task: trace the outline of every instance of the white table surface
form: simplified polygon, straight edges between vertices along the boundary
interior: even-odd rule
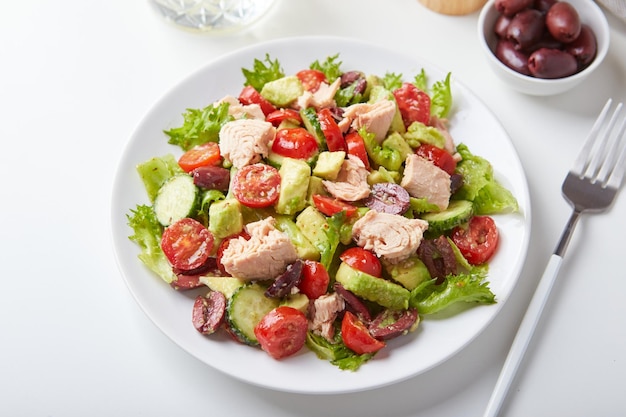
[[[438,16],[414,0],[279,0],[267,17],[245,33],[224,38],[193,34],[171,27],[154,14],[145,0],[67,1],[1,1],[0,18],[0,135],[3,145],[0,155],[0,258],[2,265],[0,299],[0,416],[268,416],[452,417],[481,416],[519,321],[570,212],[560,193],[560,185],[599,109],[609,96],[626,101],[626,25],[610,16],[612,46],[603,65],[584,85],[574,91],[550,98],[524,96],[497,82],[481,56],[476,36],[477,13],[462,17]],[[257,42],[290,36],[322,34],[344,36],[388,45],[392,49],[423,57],[449,71],[477,94],[502,122],[515,144],[527,174],[532,202],[532,235],[528,257],[517,288],[494,322],[469,346],[446,363],[403,383],[361,393],[315,396],[275,392],[236,381],[197,361],[164,336],[140,309],[124,284],[114,259],[111,236],[110,199],[115,168],[127,140],[144,114],[163,94],[185,76],[220,55]],[[576,416],[626,416],[626,274],[622,263],[626,230],[626,193],[622,193],[608,214],[583,217],[573,239],[549,304],[503,410],[509,417]]]

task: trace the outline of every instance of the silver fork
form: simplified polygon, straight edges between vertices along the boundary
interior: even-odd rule
[[[562,192],[565,198],[573,207],[573,211],[541,278],[517,332],[486,409],[484,417],[493,417],[497,416],[531,339],[557,275],[571,237],[580,215],[584,212],[593,211],[598,212],[606,210],[613,202],[621,185],[626,167],[626,147],[625,143],[626,117],[622,113],[623,107],[622,103],[617,104],[609,118],[613,100],[609,99],[594,124],[577,158],[573,167],[567,175],[562,186]]]

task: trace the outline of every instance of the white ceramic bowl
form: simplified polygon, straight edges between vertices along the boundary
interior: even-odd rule
[[[479,15],[478,24],[478,36],[480,45],[491,68],[500,79],[509,86],[517,91],[531,95],[544,96],[559,94],[569,90],[578,85],[597,69],[604,59],[607,53],[610,41],[610,34],[608,22],[603,12],[595,2],[588,0],[567,0],[577,11],[583,24],[587,24],[594,32],[597,42],[597,54],[592,63],[582,71],[567,77],[555,79],[543,79],[521,74],[513,70],[498,60],[494,53],[497,39],[494,29],[494,24],[499,14],[495,8],[495,0],[489,0],[483,7]]]

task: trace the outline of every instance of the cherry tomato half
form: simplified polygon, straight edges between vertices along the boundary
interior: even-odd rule
[[[386,346],[385,342],[377,339],[372,336],[367,328],[354,314],[349,311],[346,311],[342,320],[341,327],[341,331],[342,339],[345,345],[356,353],[359,354],[374,353]]]
[[[314,156],[318,149],[318,144],[314,136],[304,128],[290,128],[288,129],[281,129],[277,130],[275,138],[272,144],[272,151],[277,154],[287,157],[298,159],[308,159]]]
[[[196,220],[189,218],[183,218],[170,225],[164,230],[161,241],[161,247],[166,257],[174,268],[186,271],[192,270],[201,266],[206,262],[213,248],[214,238],[210,231],[201,223]]]
[[[347,147],[347,153],[354,156],[358,157],[363,163],[368,170],[370,169],[369,159],[364,143],[363,139],[357,131],[352,131],[345,136],[345,140]]]
[[[443,149],[428,143],[424,143],[415,149],[415,153],[420,156],[433,162],[436,166],[440,168],[446,172],[450,175],[454,174],[457,164],[454,158],[450,153]]]
[[[254,87],[250,86],[246,86],[241,92],[238,98],[241,103],[245,105],[254,104],[258,104],[265,116],[269,115],[271,113],[276,110],[275,106],[262,96]]]
[[[275,359],[280,359],[295,354],[304,346],[308,329],[308,324],[306,316],[301,311],[289,306],[280,306],[267,313],[254,328],[254,333],[257,338],[262,349]]]
[[[382,276],[382,266],[380,261],[375,254],[368,250],[358,247],[353,247],[344,251],[340,256],[341,260],[353,268],[379,278]]]
[[[179,165],[184,171],[188,173],[199,167],[218,164],[221,160],[221,155],[219,145],[215,142],[208,142],[194,147],[183,154],[178,161]]]
[[[317,194],[313,194],[312,198],[316,208],[321,212],[327,216],[331,216],[345,210],[347,216],[349,217],[355,214],[357,210],[356,206],[350,204],[336,198],[321,195]]]
[[[342,133],[329,108],[323,108],[317,114],[320,125],[326,141],[328,150],[332,152],[337,151],[347,151],[346,143]]]
[[[400,88],[396,89],[393,93],[403,120],[406,127],[407,127],[412,123],[417,121],[427,125],[430,120],[430,109],[431,101],[429,95],[418,88],[413,84],[405,82]]]
[[[299,290],[310,299],[315,299],[327,293],[330,281],[330,277],[325,267],[320,262],[309,260],[304,260],[302,274],[300,283],[298,286]]]
[[[255,208],[267,207],[275,203],[279,196],[279,191],[281,180],[280,174],[276,168],[260,163],[245,166],[238,170],[235,174],[231,185],[234,196],[239,202],[248,207]]]
[[[296,73],[296,77],[300,80],[305,90],[309,91],[313,93],[317,91],[320,87],[321,83],[326,81],[326,75],[321,71],[313,69],[305,69]]]
[[[460,226],[454,229],[451,235],[452,240],[470,264],[475,265],[479,265],[488,261],[494,254],[498,245],[499,239],[499,235],[497,227],[493,219],[488,216],[473,216],[466,226]]]
[[[266,121],[272,123],[277,128],[280,124],[280,123],[286,120],[292,121],[293,123],[300,124],[302,123],[302,119],[300,113],[293,109],[282,108],[274,111],[270,113],[266,116]]]

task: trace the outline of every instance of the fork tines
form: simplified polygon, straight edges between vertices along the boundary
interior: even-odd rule
[[[600,181],[603,187],[619,188],[626,168],[626,145],[624,140],[626,129],[626,117],[622,103],[618,103],[610,116],[613,99],[609,99],[596,120],[583,146],[571,172],[582,178],[586,178],[593,182]]]

